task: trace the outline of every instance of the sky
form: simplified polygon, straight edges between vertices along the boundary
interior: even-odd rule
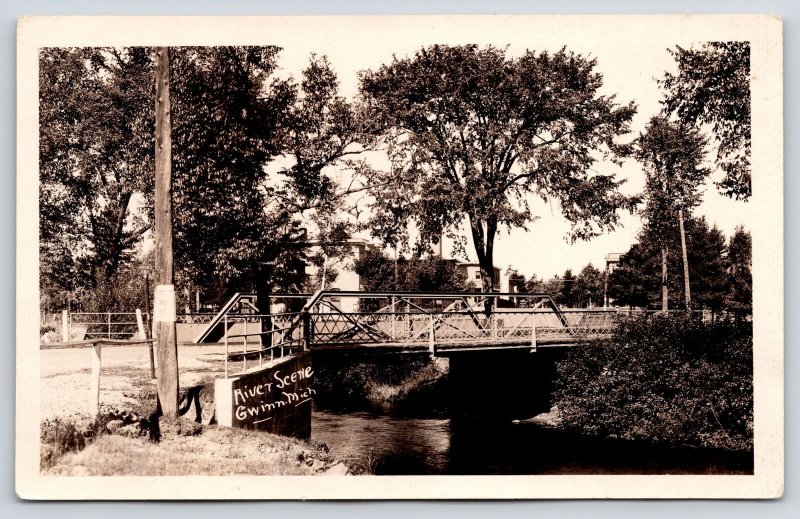
[[[516,56],[528,49],[554,51],[565,45],[571,51],[596,58],[596,70],[605,77],[601,94],[616,94],[620,105],[633,100],[639,108],[632,122],[630,140],[643,130],[648,120],[659,111],[661,93],[655,79],[662,77],[667,70],[674,71],[675,64],[667,49],[679,44],[685,47],[699,44],[696,40],[680,40],[673,31],[660,31],[653,27],[600,27],[592,34],[574,30],[562,31],[540,24],[528,31],[524,27],[512,26],[508,31],[461,28],[453,31],[419,29],[412,24],[407,31],[395,26],[382,32],[380,27],[369,27],[337,36],[335,31],[329,35],[299,34],[281,41],[283,49],[279,57],[279,75],[299,78],[312,53],[326,55],[339,79],[341,95],[351,99],[358,91],[358,71],[376,68],[391,61],[393,55],[402,58],[411,55],[422,46],[434,43],[478,43],[506,47],[509,56]],[[495,247],[495,265],[503,270],[511,266],[527,276],[534,274],[547,279],[568,269],[578,271],[589,262],[602,270],[605,255],[612,252],[625,252],[635,240],[642,223],[637,216],[624,213],[618,229],[586,242],[569,243],[566,238],[570,225],[560,214],[556,201],[550,204],[535,200],[532,207],[539,218],[529,226],[528,231],[521,229],[499,232]],[[750,205],[721,196],[712,182],[721,178],[717,171],[704,186],[703,202],[695,214],[704,216],[729,236],[738,224],[748,228],[752,217]],[[631,159],[621,167],[610,164],[599,164],[594,168],[601,173],[613,172],[626,181],[623,191],[631,194],[641,192],[644,180],[641,166]],[[444,256],[450,256],[452,243],[445,239]],[[470,241],[471,261],[476,259]]]

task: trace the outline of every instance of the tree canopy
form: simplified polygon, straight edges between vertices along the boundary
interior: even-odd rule
[[[394,260],[382,252],[374,250],[369,250],[354,263],[354,272],[360,276],[362,290],[369,292],[396,291],[423,292],[456,292],[463,291],[466,287],[466,279],[464,274],[458,271],[453,261],[447,261],[435,256],[427,256],[423,258],[398,258],[397,265],[397,278],[395,282]],[[363,300],[362,305],[362,310],[375,310],[382,304],[376,300]],[[422,302],[423,306],[429,302]]]
[[[128,260],[152,221],[154,104],[153,99],[153,81],[142,81],[152,77],[152,63],[147,49],[135,47],[125,49],[105,48],[78,49],[72,48],[45,48],[40,51],[39,94],[40,243],[42,287],[51,291],[74,292],[79,289],[89,289],[92,295],[86,303],[110,308],[115,305],[115,293],[110,289],[113,277]],[[137,203],[136,194],[144,196],[144,204]]]
[[[644,166],[646,180],[644,193],[646,204],[643,213],[645,223],[661,242],[662,309],[667,311],[669,302],[667,258],[669,245],[667,241],[671,229],[677,225],[680,235],[678,245],[682,251],[685,307],[691,308],[690,285],[690,264],[688,260],[684,221],[694,207],[700,203],[699,189],[709,172],[703,165],[705,140],[698,131],[684,124],[670,121],[661,115],[651,119],[646,129],[635,142],[635,154]]]
[[[175,49],[172,54],[173,101],[173,160],[176,264],[184,274],[184,280],[203,286],[220,276],[233,288],[258,289],[257,284],[291,284],[295,276],[286,274],[303,270],[298,246],[291,246],[306,237],[290,212],[267,196],[265,185],[268,178],[264,165],[282,152],[281,137],[286,121],[282,118],[294,100],[294,93],[288,81],[271,77],[276,67],[277,47],[188,47]]]
[[[703,166],[705,140],[697,130],[682,124],[673,122],[661,116],[651,118],[644,132],[636,139],[635,156],[644,165],[645,179],[645,206],[642,215],[649,227],[658,232],[664,232],[677,225],[676,217],[679,209],[689,212],[700,203],[701,197],[700,188],[710,171]]]
[[[311,175],[284,175],[290,188],[279,192],[268,184],[267,163],[299,145],[291,139],[308,126],[310,118],[301,117],[304,111],[313,111],[316,118],[329,117],[305,102],[312,97],[328,96],[331,88],[308,73],[303,84],[303,101],[298,100],[298,86],[291,80],[274,78],[278,47],[177,47],[171,53],[171,86],[173,133],[173,183],[176,267],[179,284],[210,287],[221,279],[230,290],[252,290],[256,282],[286,287],[299,287],[304,267],[300,243],[306,236],[296,217],[296,204],[289,204],[285,193],[308,196]],[[154,109],[153,49],[142,47],[123,48],[45,49],[40,54],[40,133],[42,287],[95,290],[95,285],[108,286],[121,265],[132,260],[132,253],[152,224]],[[101,290],[99,304],[108,308],[112,294]],[[337,126],[327,133],[332,140],[346,131]]]
[[[676,273],[681,271],[680,239],[677,227],[673,227],[666,236],[645,226],[637,241],[620,260],[619,266],[610,274],[608,282],[608,295],[616,306],[656,307],[660,299],[661,278],[660,274],[661,248],[665,242],[668,248],[667,267],[669,272]],[[692,267],[692,291],[698,307],[718,311],[725,306],[724,299],[727,290],[726,277],[726,244],[724,234],[715,226],[710,227],[703,217],[686,219],[687,250],[689,262]],[[668,278],[670,298],[678,308],[683,300],[683,286],[680,276],[673,275]]]
[[[576,279],[573,294],[575,306],[582,307],[591,307],[602,306],[604,301],[604,274],[590,263],[581,270]]]
[[[727,267],[728,279],[727,290],[725,298],[725,304],[728,309],[740,314],[747,314],[752,312],[752,235],[739,225],[735,230],[728,243]]]
[[[669,51],[679,67],[676,74],[666,73],[660,82],[665,94],[663,102],[665,112],[676,115],[684,123],[696,126],[710,125],[717,145],[716,163],[725,173],[723,180],[717,184],[722,193],[737,199],[747,200],[752,193],[750,156],[751,150],[750,43],[730,41],[726,42],[707,42],[697,49],[686,49],[679,46]]]
[[[387,144],[391,169],[376,176],[373,234],[389,243],[406,240],[408,223],[413,223],[419,232],[418,246],[438,241],[443,232],[453,232],[466,220],[482,270],[484,287],[491,286],[494,241],[500,228],[525,227],[536,218],[529,204],[529,195],[559,202],[563,215],[573,224],[572,239],[587,239],[618,224],[617,209],[632,208],[632,200],[619,192],[620,180],[591,171],[597,159],[617,160],[629,150],[616,139],[627,132],[635,109],[634,104],[618,105],[613,97],[598,94],[603,77],[594,70],[596,61],[562,49],[556,53],[527,51],[518,58],[508,57],[504,50],[493,47],[435,45],[420,50],[411,58],[397,59],[375,70],[362,72],[360,89],[368,116]]]

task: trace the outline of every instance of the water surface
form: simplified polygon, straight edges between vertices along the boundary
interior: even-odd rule
[[[326,443],[334,455],[351,465],[377,475],[438,475],[605,474],[752,474],[753,458],[751,453],[733,453],[714,449],[668,448],[640,442],[591,438],[535,424],[464,422],[445,417],[427,418],[413,418],[359,411],[338,411],[315,409],[312,418],[312,438]]]

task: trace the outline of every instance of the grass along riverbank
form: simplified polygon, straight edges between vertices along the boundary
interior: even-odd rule
[[[150,476],[173,475],[304,475],[318,474],[341,475],[362,472],[359,468],[351,469],[330,455],[326,445],[264,433],[221,427],[214,422],[213,381],[221,372],[222,360],[203,352],[196,358],[181,358],[181,393],[197,397],[181,403],[186,413],[176,422],[153,416],[156,405],[155,381],[150,379],[146,361],[128,361],[129,351],[108,351],[110,367],[103,367],[101,382],[101,411],[96,418],[90,418],[80,404],[88,391],[88,372],[82,368],[42,371],[43,395],[48,388],[58,391],[59,399],[76,404],[59,407],[52,401],[42,401],[41,446],[40,466],[44,475],[123,475]],[[61,356],[72,356],[76,352],[41,350],[47,364],[58,365]],[[114,354],[125,359],[115,363]],[[202,412],[197,416],[197,401]]]
[[[180,476],[195,475],[214,476],[237,475],[348,475],[348,467],[330,455],[326,446],[270,434],[216,426],[202,426],[182,418],[168,426],[169,432],[165,433],[165,421],[161,420],[162,438],[156,444],[143,435],[135,436],[111,433],[101,434],[84,449],[65,454],[43,473],[49,475],[88,476]]]

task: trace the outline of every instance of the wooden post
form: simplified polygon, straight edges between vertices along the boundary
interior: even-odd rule
[[[247,371],[247,323],[248,319],[245,315],[244,320],[244,325],[243,348],[244,353],[243,358],[243,371]]]
[[[101,367],[102,345],[103,344],[99,341],[93,343],[92,354],[92,361],[90,389],[90,413],[96,416],[99,412],[100,373]]]
[[[531,347],[531,352],[536,352],[537,350],[537,335],[535,322],[532,326]]]
[[[178,418],[178,370],[175,319],[176,321],[176,305],[173,281],[172,185],[171,170],[171,115],[169,91],[169,51],[167,47],[156,47],[155,79],[156,109],[155,178],[155,272],[156,282],[154,308],[154,328],[157,340],[158,396],[164,416],[170,418]]]
[[[111,311],[107,312],[107,329],[108,333],[107,334],[109,339],[113,338],[112,337],[111,313],[112,312],[109,312]]]
[[[140,339],[145,340],[148,338],[146,326],[145,326],[141,309],[136,308],[136,313],[137,325],[139,337]],[[149,360],[150,368],[150,373],[151,379],[156,379],[155,369],[155,365],[153,347],[153,342],[148,341]]]
[[[136,312],[136,317],[138,334],[139,338],[143,340],[147,338],[142,315],[141,309],[137,308],[135,312]]]
[[[70,339],[71,331],[70,333],[69,310],[62,310],[62,342],[68,342]]]

